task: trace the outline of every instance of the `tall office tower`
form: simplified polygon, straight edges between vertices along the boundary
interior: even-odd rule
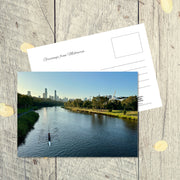
[[[27,95],[30,96],[31,96],[31,91],[27,91]]]
[[[57,100],[56,89],[54,92],[54,100]]]
[[[49,99],[53,100],[53,96],[49,95]]]
[[[47,88],[45,88],[45,98],[49,97],[48,96],[47,92]]]
[[[46,94],[44,92],[43,94],[43,98],[46,98]]]

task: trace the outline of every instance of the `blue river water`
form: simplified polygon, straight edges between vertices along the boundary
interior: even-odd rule
[[[26,137],[25,142],[18,147],[18,156],[21,157],[137,157],[138,147],[138,124],[121,119],[107,116],[104,115],[92,114],[75,113],[60,107],[48,107],[36,111],[40,116],[34,127],[28,134]],[[49,131],[51,135],[51,146],[48,145],[48,135]]]

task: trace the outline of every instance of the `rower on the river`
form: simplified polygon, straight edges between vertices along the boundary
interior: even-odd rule
[[[49,147],[51,144],[51,137],[49,132],[48,135]]]

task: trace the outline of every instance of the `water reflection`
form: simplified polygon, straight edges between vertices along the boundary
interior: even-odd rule
[[[136,122],[125,119],[122,119],[124,120],[114,117],[107,116],[99,114],[91,114],[91,121],[93,126],[105,126],[109,124],[107,124],[108,120],[117,120],[121,121],[122,121],[123,125],[124,124],[125,127],[132,130],[137,130],[137,124]]]
[[[37,111],[40,115],[39,119],[35,125],[33,130],[27,136],[25,144],[20,145],[18,148],[18,156],[23,157],[53,157],[57,156],[64,157],[137,157],[137,124],[133,122],[99,114],[79,113],[74,112],[58,107],[50,107],[48,108],[43,108]],[[51,138],[52,144],[50,148],[48,145],[48,132],[52,133],[51,134]]]
[[[137,130],[138,126],[138,123],[136,122],[125,119],[123,119],[123,122],[125,126],[129,129],[133,130]]]
[[[107,120],[105,116],[104,115],[96,114],[92,114],[91,117],[92,117],[91,120],[93,126],[103,126],[107,125]]]
[[[46,124],[48,120],[47,112],[47,108],[45,108],[47,107],[43,108],[43,120]]]

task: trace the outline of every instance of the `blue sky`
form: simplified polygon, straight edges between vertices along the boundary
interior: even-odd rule
[[[27,91],[31,91],[32,96],[42,96],[46,87],[48,92],[48,98],[50,94],[54,96],[54,90],[56,90],[59,97],[62,98],[66,97],[71,98],[83,98],[92,96],[103,95],[113,95],[116,90],[116,96],[125,96],[138,95],[138,74],[135,72],[18,72],[18,93],[27,94]]]

